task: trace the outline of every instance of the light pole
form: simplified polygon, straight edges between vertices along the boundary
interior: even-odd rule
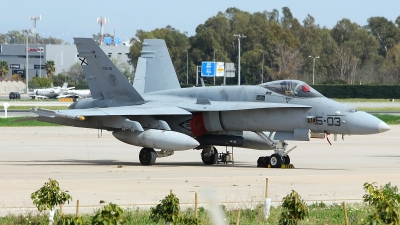
[[[215,54],[217,51],[216,49],[214,52],[213,62],[215,62]],[[214,82],[213,80],[214,84],[215,86],[215,80],[216,74],[214,74]]]
[[[320,57],[318,56],[314,57],[310,55],[308,56],[311,58],[313,58],[313,86],[314,84],[314,71],[315,63],[315,59],[318,59]]]
[[[28,86],[29,79],[29,75],[28,70],[29,72],[28,63],[28,50],[29,52],[28,46],[28,42],[29,30],[26,30],[26,63],[25,70],[26,86],[26,91],[27,95],[28,93],[29,88],[28,90],[29,84]]]
[[[263,82],[263,74],[264,60],[264,53],[261,49],[260,52],[261,52],[263,56],[262,65],[261,78],[261,85]]]
[[[186,71],[187,85],[188,83],[188,51],[187,50],[183,50],[187,53],[187,67]]]
[[[41,64],[41,58],[42,48],[40,47],[38,48],[40,55],[40,56],[39,60],[40,58],[39,62],[40,60],[39,65],[39,77],[41,77],[41,69],[42,71]],[[41,46],[40,44],[39,46]]]
[[[239,38],[238,39],[238,86],[240,86],[240,81],[241,79],[240,74],[241,76],[240,71],[240,67],[241,69],[240,64],[240,40],[241,38],[245,38],[248,37],[241,34],[236,34],[232,36]]]

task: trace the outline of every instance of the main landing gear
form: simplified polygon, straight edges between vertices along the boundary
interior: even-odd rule
[[[174,151],[166,150],[156,151],[152,148],[142,148],[139,154],[139,160],[142,165],[152,165],[155,163],[156,159],[157,158],[166,157],[170,156],[174,154]]]
[[[157,156],[157,154],[154,149],[150,148],[142,148],[139,154],[139,160],[142,165],[153,165],[155,163]]]
[[[208,165],[212,165],[216,163],[218,160],[218,153],[217,149],[213,146],[210,145],[203,149],[201,154],[201,158],[204,164]]]

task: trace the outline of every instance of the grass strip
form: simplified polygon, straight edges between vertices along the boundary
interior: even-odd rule
[[[327,205],[321,202],[309,205],[310,215],[303,221],[299,224],[308,225],[324,224],[333,225],[344,225],[344,216],[343,209],[340,204]],[[280,206],[276,207],[271,207],[271,216],[266,221],[262,205],[257,205],[253,209],[245,208],[241,208],[240,220],[240,224],[247,225],[258,225],[265,224],[278,225],[280,216],[282,212],[282,208]],[[4,217],[0,217],[0,224],[8,225],[21,224],[48,224],[48,215],[44,213],[31,213],[26,215],[15,215],[11,214]],[[124,224],[130,225],[137,224],[146,224],[150,225],[155,224],[165,224],[165,221],[161,221],[157,223],[153,222],[150,218],[150,210],[143,210],[135,207],[131,207],[124,210],[123,216],[126,221]],[[355,225],[363,225],[367,224],[367,219],[373,209],[366,204],[347,204],[347,212],[350,224]],[[199,224],[206,225],[212,225],[210,214],[208,210],[199,206],[198,213]],[[225,219],[227,224],[236,224],[237,209],[226,210],[226,208],[222,205],[226,216]],[[189,208],[182,211],[183,216],[187,218],[194,217],[194,212],[193,208]],[[91,220],[94,214],[82,214],[83,224],[91,224]]]
[[[30,118],[28,117],[10,117],[8,118],[0,118],[0,127],[26,127],[45,126],[60,126],[62,125],[55,124],[39,121],[34,120],[22,121],[15,121],[18,120],[26,118]]]
[[[7,110],[28,110],[32,108],[36,108],[36,106],[11,106],[7,108],[9,109]],[[54,110],[64,110],[68,109],[68,106],[39,106],[39,108],[42,108]],[[2,106],[0,106],[0,110],[4,110],[4,107]]]
[[[375,116],[388,124],[392,125],[399,124],[400,124],[400,116],[396,115],[382,114],[372,114]]]

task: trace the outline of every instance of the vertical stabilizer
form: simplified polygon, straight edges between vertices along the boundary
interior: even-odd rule
[[[67,90],[68,84],[68,82],[64,82],[62,88],[62,90]]]
[[[180,85],[174,68],[166,45],[165,41],[161,39],[145,39],[143,43],[143,48],[141,52],[141,56],[138,61],[137,69],[134,80],[134,87],[137,89],[143,89],[143,93],[159,91],[173,89],[179,89]]]
[[[145,93],[145,89],[146,79],[145,80],[146,73],[146,69],[147,59],[145,58],[139,57],[135,73],[133,86],[138,92],[138,93],[142,94]]]
[[[140,95],[133,87],[126,78],[117,68],[103,51],[95,42],[92,38],[74,38],[74,43],[75,43],[80,57],[82,61],[82,65],[87,64],[89,67],[92,75],[100,90],[104,100],[109,100],[118,102],[122,102],[125,104],[142,104],[144,101]]]
[[[94,99],[104,99],[104,98],[99,87],[95,78],[92,74],[89,66],[87,65],[82,65],[82,68],[86,79],[90,90],[91,96]]]

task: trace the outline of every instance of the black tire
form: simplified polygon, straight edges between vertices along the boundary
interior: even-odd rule
[[[216,148],[214,146],[214,154],[209,156],[205,156],[203,151],[201,154],[201,157],[204,164],[208,165],[212,165],[216,163],[218,160],[218,152]]]
[[[282,164],[282,157],[278,154],[272,154],[270,157],[270,163],[272,168],[280,168]]]
[[[283,157],[283,162],[284,160],[283,164],[288,165],[290,164],[290,157],[287,155]]]
[[[156,152],[151,148],[142,148],[139,154],[139,160],[142,165],[153,165],[155,163],[157,156]]]

